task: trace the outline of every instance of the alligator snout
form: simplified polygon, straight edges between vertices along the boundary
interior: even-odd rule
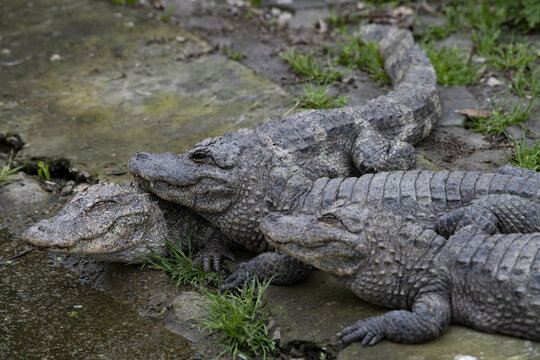
[[[52,228],[47,224],[49,220],[44,220],[26,229],[22,235],[22,239],[28,243],[35,246],[48,248],[53,247],[70,247],[73,245],[73,241],[64,237],[59,233]]]

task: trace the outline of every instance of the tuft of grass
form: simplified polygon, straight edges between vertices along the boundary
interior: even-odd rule
[[[325,70],[315,58],[314,51],[307,54],[303,54],[295,49],[291,49],[281,55],[281,58],[289,64],[297,73],[318,84],[326,84],[342,79],[343,73],[331,68]]]
[[[219,286],[219,275],[213,272],[209,273],[204,272],[201,264],[194,264],[192,260],[191,238],[190,234],[186,234],[188,245],[188,252],[187,254],[172,241],[167,240],[167,244],[169,248],[169,257],[159,255],[152,251],[151,255],[147,257],[146,262],[143,266],[147,265],[154,269],[165,271],[170,277],[172,282],[176,282],[176,286],[187,285],[206,285],[210,284],[214,286]]]
[[[51,177],[49,169],[49,166],[42,161],[38,161],[37,166],[37,173],[40,179],[45,180],[50,180]]]
[[[516,42],[509,42],[511,43],[494,48],[493,55],[489,59],[492,64],[502,70],[517,70],[526,67],[532,66],[537,56],[535,50],[530,47],[529,44]]]
[[[506,134],[506,128],[510,126],[522,124],[532,116],[532,100],[526,106],[523,103],[506,106],[506,110],[500,103],[495,109],[493,109],[489,117],[473,116],[469,116],[464,126],[475,132],[479,132],[492,135],[497,135]]]
[[[529,96],[534,98],[540,96],[540,67],[534,67],[531,71],[526,67],[522,67],[515,72],[513,78],[512,89],[515,94],[521,97]]]
[[[477,48],[477,52],[479,55],[488,57],[496,51],[497,47],[497,41],[499,38],[501,33],[500,29],[490,28],[485,30],[473,30],[472,37],[473,43],[475,43]]]
[[[15,180],[9,176],[13,175],[23,168],[23,166],[19,166],[14,168],[11,167],[12,160],[12,156],[11,154],[9,158],[7,164],[3,165],[1,169],[0,170],[0,182],[10,182]]]
[[[226,47],[223,47],[223,51],[227,57],[233,60],[238,61],[244,57],[244,53],[240,50],[236,51],[231,50]]]
[[[390,83],[390,79],[384,69],[384,64],[382,56],[379,50],[379,45],[375,42],[368,42],[362,41],[358,36],[349,36],[345,42],[339,43],[337,49],[332,50],[337,56],[336,63],[352,68],[357,68],[360,70],[366,71],[373,80],[380,85]]]
[[[166,12],[166,13],[161,16],[160,17],[160,21],[164,22],[165,23],[169,21],[170,20],[175,9],[174,5],[173,7],[172,5]]]
[[[525,135],[525,131],[523,131],[523,136],[521,140],[514,140],[514,144],[512,156],[507,154],[507,159],[510,164],[517,166],[526,168],[531,170],[540,171],[540,142],[536,142],[534,146],[529,148],[526,139]]]
[[[468,85],[474,83],[477,79],[477,74],[478,66],[470,62],[469,56],[456,47],[452,48],[443,47],[437,51],[432,43],[424,43],[422,47],[432,64],[436,72],[438,81],[439,84],[447,86],[462,85]]]
[[[318,88],[311,85],[306,85],[303,89],[305,95],[303,97],[295,99],[298,103],[298,106],[302,109],[326,109],[342,107],[346,105],[348,101],[347,97],[341,96],[338,97],[327,95],[327,93],[329,86],[318,87]]]
[[[208,330],[210,334],[218,334],[220,343],[226,348],[217,358],[227,354],[234,358],[246,351],[253,353],[259,358],[265,359],[276,349],[274,340],[269,338],[267,324],[270,314],[269,310],[262,300],[262,296],[270,283],[269,279],[261,284],[256,278],[236,293],[226,292],[222,294],[213,293],[203,288],[200,290],[211,300],[210,304],[201,306],[205,316],[199,323],[193,326],[201,330]]]

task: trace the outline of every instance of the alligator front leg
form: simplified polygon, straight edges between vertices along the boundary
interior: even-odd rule
[[[221,292],[229,288],[241,286],[245,281],[249,281],[256,276],[260,281],[270,279],[272,284],[281,285],[292,284],[306,277],[311,270],[313,268],[286,254],[274,252],[259,253],[259,255],[247,262],[240,264],[236,271],[227,278],[220,287]]]
[[[209,272],[213,269],[216,273],[220,271],[220,264],[222,259],[228,259],[234,261],[234,257],[231,251],[239,247],[235,243],[229,240],[223,235],[218,235],[213,237],[193,259],[193,263],[198,264],[202,264],[203,270],[205,272]]]
[[[487,196],[476,200],[469,205],[458,209],[438,219],[435,228],[438,233],[443,236],[448,237],[454,234],[461,229],[467,227],[475,233],[486,233],[492,235],[496,233],[531,233],[540,231],[540,206],[536,203],[527,199],[515,195],[499,194]]]
[[[361,340],[363,345],[373,345],[385,339],[395,342],[404,343],[419,343],[439,337],[444,330],[449,326],[451,317],[451,309],[448,299],[438,294],[424,294],[417,299],[413,305],[412,311],[400,310],[392,311],[380,316],[371,317],[360,321],[342,330],[338,335],[343,343],[347,344],[352,342]]]
[[[385,137],[373,128],[366,126],[358,135],[355,141],[352,151],[352,157],[355,165],[362,174],[396,170],[406,170],[414,166],[415,160],[415,151],[413,146],[407,143],[401,141],[391,140]]]

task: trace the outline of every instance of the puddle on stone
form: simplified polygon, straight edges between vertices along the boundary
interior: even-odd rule
[[[0,354],[3,359],[156,359],[190,359],[192,354],[188,341],[164,328],[161,320],[154,321],[140,316],[128,305],[121,304],[103,293],[79,281],[78,277],[65,269],[59,261],[42,253],[35,252],[9,264],[0,264]],[[15,254],[14,243],[0,236],[0,259]]]

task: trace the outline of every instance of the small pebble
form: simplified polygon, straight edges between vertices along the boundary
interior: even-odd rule
[[[61,196],[65,196],[70,194],[73,190],[74,186],[72,185],[65,185],[67,186],[63,187],[60,193]]]
[[[4,55],[9,55],[11,54],[11,50],[6,48],[5,48],[1,50],[0,53]]]
[[[79,193],[84,191],[90,187],[90,184],[86,183],[82,183],[74,187],[73,191],[76,193]]]
[[[61,55],[57,54],[53,54],[49,59],[52,63],[53,62],[61,61],[62,59]]]

